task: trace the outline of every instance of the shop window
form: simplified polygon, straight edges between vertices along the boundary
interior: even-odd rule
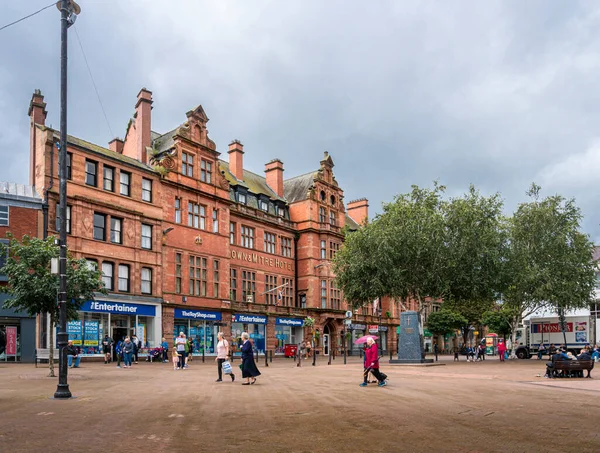
[[[180,223],[182,222],[181,205],[181,199],[179,198],[175,198],[175,223]]]
[[[265,300],[266,304],[271,305],[276,305],[278,301],[278,295],[276,294],[277,290],[275,289],[277,286],[277,276],[269,275],[265,274]]]
[[[123,220],[112,216],[110,220],[111,221],[110,242],[118,244],[122,244],[122,226]]]
[[[182,286],[182,257],[181,253],[176,253],[175,256],[175,291],[177,294],[181,294]]]
[[[213,233],[218,233],[219,231],[219,222],[218,217],[219,219],[219,213],[218,209],[213,209],[212,214],[212,229]]]
[[[236,243],[236,224],[232,222],[230,222],[230,244],[235,245]]]
[[[254,272],[242,270],[242,300],[246,302],[253,301],[251,302],[256,302],[255,298],[256,288],[256,273]]]
[[[120,194],[126,196],[130,196],[131,194],[131,173],[130,173],[122,171],[120,173]]]
[[[325,280],[321,280],[321,308],[323,309],[327,308],[327,281]]]
[[[232,301],[236,301],[237,299],[237,269],[232,267],[231,269],[230,267],[230,300]]]
[[[206,297],[207,293],[207,258],[202,257],[190,256],[189,259],[189,294],[192,295]]]
[[[292,239],[290,238],[286,238],[282,237],[280,238],[281,242],[281,252],[282,256],[290,258],[292,257]]]
[[[97,162],[88,160],[86,158],[85,173],[85,181],[86,185],[97,187],[97,166],[98,166]]]
[[[144,267],[141,270],[141,290],[142,294],[152,294],[152,269]]]
[[[105,165],[104,164],[103,171],[103,189],[107,191],[114,192],[114,177],[115,169],[112,167]]]
[[[240,245],[246,248],[253,249],[254,249],[254,235],[255,231],[254,228],[249,227],[241,225],[241,243]]]
[[[144,178],[142,178],[142,200],[148,202],[152,202],[152,181],[148,179]]]
[[[0,206],[0,226],[8,226],[9,224],[9,206]]]
[[[106,261],[102,263],[102,280],[107,290],[112,291],[114,288],[113,282],[114,278],[114,263]]]
[[[71,206],[67,204],[66,221],[66,230],[67,234],[71,234]],[[60,204],[56,204],[56,231],[60,232]],[[3,207],[0,207],[0,225],[1,223],[1,208]],[[8,223],[8,218],[7,221]]]
[[[207,183],[207,184],[211,184],[212,180],[212,163],[203,159],[201,161],[201,181]]]
[[[213,297],[218,298],[219,296],[219,280],[220,264],[219,260],[214,259],[216,260],[213,260]]]
[[[152,225],[142,224],[141,227],[141,247],[144,249],[151,250],[152,248]]]
[[[129,292],[130,290],[129,281],[130,283],[130,267],[127,265],[120,264],[118,268],[118,290],[121,292]]]
[[[324,223],[327,221],[327,217],[326,210],[324,207],[320,207],[319,210],[319,221],[320,223]]]
[[[264,232],[264,251],[268,253],[272,253],[274,254],[276,250],[276,238],[275,234]]]
[[[327,257],[326,242],[325,240],[321,240],[320,243],[320,255],[321,259],[326,259]]]
[[[106,215],[98,213],[94,213],[94,240],[105,241],[106,239],[105,231],[106,229]]]
[[[186,176],[193,177],[194,156],[190,154],[184,153],[182,153],[182,174]]]

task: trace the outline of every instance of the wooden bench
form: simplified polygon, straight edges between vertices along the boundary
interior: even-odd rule
[[[594,366],[594,360],[587,361],[571,360],[560,360],[553,363],[553,377],[556,377],[557,372],[562,371],[563,375],[567,375],[573,371],[587,371],[587,375],[586,378],[591,378],[590,373]]]
[[[43,361],[48,362],[50,353],[49,354],[49,349],[36,349],[35,351],[35,355],[34,359],[35,367],[37,367],[38,363],[40,363]],[[53,352],[54,360],[57,361],[59,360],[59,349],[55,348]]]

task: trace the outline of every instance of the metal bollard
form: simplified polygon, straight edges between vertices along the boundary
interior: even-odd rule
[[[300,350],[300,343],[296,352],[296,353],[298,360],[297,367],[301,367],[302,362],[302,358]]]
[[[273,350],[270,350],[269,353],[269,362],[272,363],[273,357]]]
[[[331,365],[332,355],[332,351],[329,351],[328,365]]]
[[[312,366],[316,366],[316,360],[317,352],[315,348],[312,349],[313,357]]]
[[[202,362],[205,363],[205,350],[203,347],[202,352]]]
[[[268,367],[269,366],[268,361],[268,356],[267,352],[269,351],[265,350],[265,367]]]

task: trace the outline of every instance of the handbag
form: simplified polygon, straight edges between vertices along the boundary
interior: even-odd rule
[[[225,374],[231,374],[232,372],[232,367],[229,361],[228,362],[227,360],[222,363],[222,369]]]

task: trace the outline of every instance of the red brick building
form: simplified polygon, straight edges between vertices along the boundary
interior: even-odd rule
[[[107,148],[68,136],[68,247],[73,254],[89,259],[102,269],[109,296],[83,307],[80,320],[90,325],[90,338],[108,333],[115,338],[135,332],[149,346],[159,345],[162,335],[170,340],[181,330],[194,338],[196,351],[213,354],[217,331],[222,330],[237,341],[242,331],[248,331],[260,351],[271,350],[282,354],[285,344],[311,339],[314,331],[302,325],[306,317],[314,318],[319,347],[326,354],[341,345],[346,305],[333,279],[331,261],[343,243],[345,227],[352,230],[368,217],[368,202],[363,199],[344,205],[343,191],[334,177],[334,162],[327,153],[311,173],[284,180],[284,165],[278,158],[267,163],[263,175],[251,172],[244,167],[244,146],[236,139],[229,144],[226,161],[208,135],[208,118],[201,105],[187,113],[184,123],[162,135],[151,130],[152,93],[143,88],[138,94],[135,112],[127,127],[125,139],[113,139]],[[31,184],[48,190],[50,233],[54,232],[58,197],[57,174],[59,132],[45,126],[46,106],[40,91],[35,92],[30,103],[31,131]],[[379,315],[370,308],[354,315],[351,328],[354,336],[362,335],[371,326],[379,325]],[[383,343],[395,344],[395,329],[387,329],[398,322],[397,308],[384,302],[382,309]],[[91,339],[87,353],[97,352]]]

